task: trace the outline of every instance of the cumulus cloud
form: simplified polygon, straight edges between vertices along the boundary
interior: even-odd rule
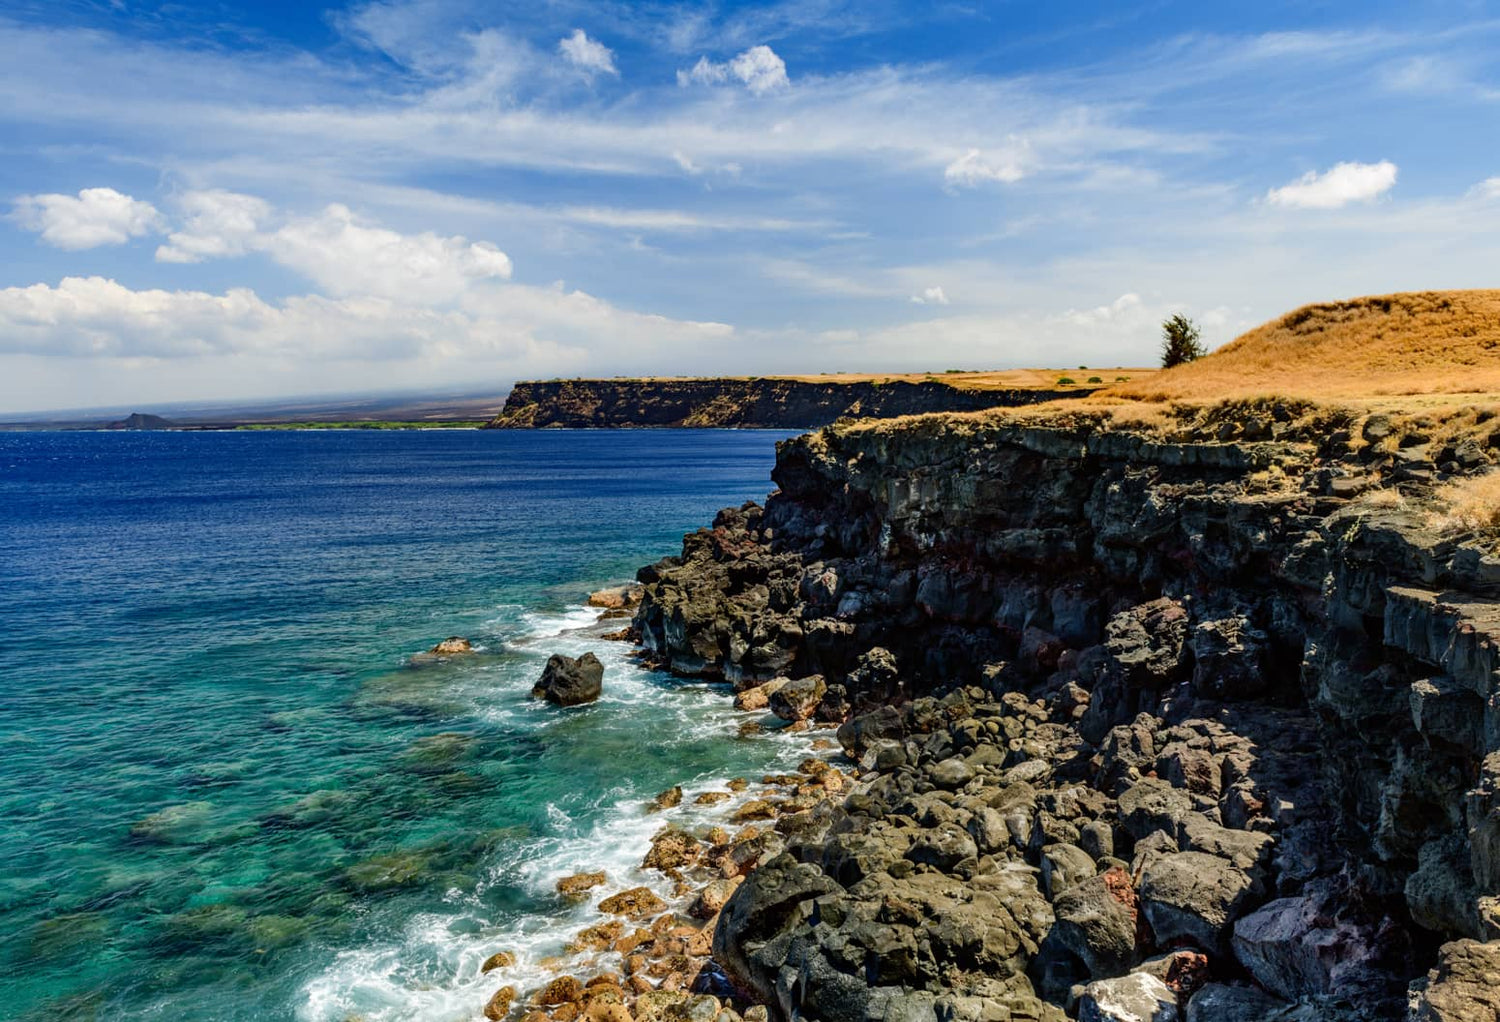
[[[1084,310],[1070,309],[1058,315],[1059,321],[1070,325],[1086,327],[1098,325],[1127,323],[1132,325],[1154,320],[1155,312],[1145,312],[1139,294],[1127,293],[1120,296],[1111,303]]]
[[[911,296],[910,301],[916,304],[949,305],[949,300],[941,286],[933,286],[924,289],[921,294]]]
[[[1399,168],[1389,160],[1372,164],[1341,162],[1322,174],[1312,170],[1291,184],[1269,190],[1266,199],[1270,204],[1289,208],[1308,209],[1336,209],[1355,202],[1369,202],[1390,190],[1396,183]]]
[[[702,56],[691,70],[677,72],[678,83],[682,86],[693,84],[722,84],[736,79],[752,93],[758,95],[789,87],[790,83],[784,61],[767,45],[758,45],[746,50],[727,62],[715,63]]]
[[[163,217],[151,203],[135,199],[110,188],[85,188],[75,196],[60,194],[25,195],[17,198],[13,217],[23,228],[37,232],[46,243],[62,249],[77,250],[127,242],[132,238],[160,232],[164,227]]]
[[[951,185],[973,187],[988,182],[1015,183],[1026,176],[1029,146],[1025,141],[1012,136],[1008,147],[1002,151],[987,153],[977,149],[970,149],[945,167],[944,178]]]
[[[557,47],[562,56],[572,65],[587,74],[605,73],[619,75],[615,65],[613,53],[609,48],[596,40],[590,39],[582,29],[575,29],[572,34],[560,40]]]
[[[254,246],[262,224],[272,214],[268,202],[254,196],[219,190],[186,192],[178,201],[183,227],[168,236],[168,242],[157,249],[156,258],[160,262],[195,263],[207,259],[242,255]]]
[[[65,277],[56,287],[46,284],[0,289],[0,354],[105,358],[166,358],[240,356],[296,356],[299,360],[506,359],[505,371],[515,371],[514,357],[555,369],[622,344],[641,350],[678,348],[695,351],[732,337],[733,329],[725,324],[677,320],[625,310],[582,291],[513,285],[494,287],[470,296],[461,307],[443,310],[409,305],[381,297],[332,298],[310,294],[269,303],[249,289],[235,288],[220,294],[199,291],[135,290],[103,277]]]
[[[348,206],[333,203],[317,216],[295,220],[257,241],[274,259],[338,295],[377,295],[414,303],[441,303],[454,300],[475,281],[508,279],[513,271],[509,256],[488,242],[470,242],[462,236],[443,237],[430,232],[408,235],[359,222]]]

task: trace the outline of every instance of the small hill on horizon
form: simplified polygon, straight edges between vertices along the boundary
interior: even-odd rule
[[[123,430],[153,430],[172,429],[178,424],[160,415],[136,412],[123,419],[109,423],[107,428]]]
[[[1205,401],[1266,396],[1279,396],[1324,401],[1486,393],[1500,397],[1500,289],[1409,292],[1306,305],[1251,330],[1196,361],[1109,389],[1108,397],[1142,401]]]

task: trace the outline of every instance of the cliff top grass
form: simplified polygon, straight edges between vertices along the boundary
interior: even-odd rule
[[[963,370],[959,369],[906,373],[872,373],[840,372],[755,376],[658,376],[564,379],[531,382],[561,382],[617,384],[639,382],[660,384],[664,382],[701,383],[713,380],[753,381],[762,380],[845,385],[868,383],[941,383],[959,390],[1092,390],[1145,380],[1158,373],[1159,369],[1134,367],[1071,367],[1062,369]]]
[[[1109,397],[1152,402],[1175,401],[1201,402],[1275,395],[1324,403],[1332,401],[1386,404],[1403,408],[1438,407],[1465,396],[1500,398],[1500,290],[1462,290],[1400,293],[1304,306],[1250,331],[1199,360],[1109,389]]]

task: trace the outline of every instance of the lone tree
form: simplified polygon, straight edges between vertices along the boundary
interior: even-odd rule
[[[1199,327],[1189,318],[1179,313],[1172,316],[1163,322],[1162,368],[1169,368],[1192,361],[1206,354],[1206,350],[1200,342],[1201,332]]]

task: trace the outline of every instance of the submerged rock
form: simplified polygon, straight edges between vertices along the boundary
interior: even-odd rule
[[[467,638],[460,636],[451,636],[441,641],[429,649],[427,654],[442,657],[471,653],[474,649],[471,643]]]
[[[531,693],[534,698],[541,698],[560,706],[576,706],[597,700],[602,691],[603,665],[593,653],[587,652],[575,659],[557,653],[551,656]]]

